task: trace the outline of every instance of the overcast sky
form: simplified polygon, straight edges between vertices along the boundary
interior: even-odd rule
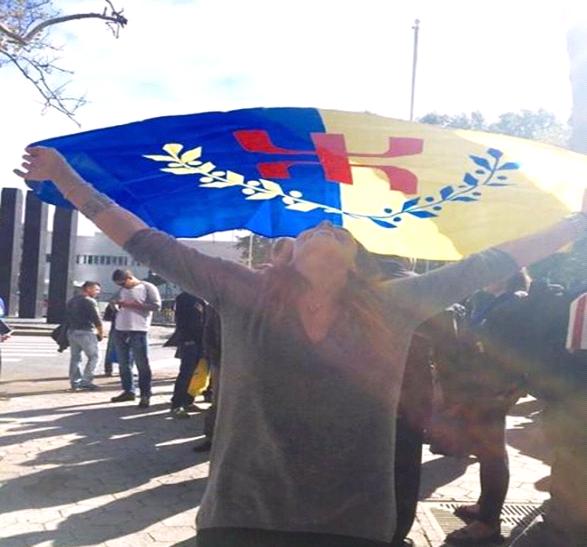
[[[89,103],[77,115],[83,131],[158,116],[257,106],[306,106],[371,112],[407,120],[409,109],[414,18],[421,19],[415,116],[429,112],[454,113],[479,110],[490,119],[505,111],[544,108],[566,121],[570,113],[569,64],[566,49],[566,33],[571,26],[587,18],[587,3],[583,0],[494,0],[490,2],[463,0],[206,0],[114,0],[130,21],[117,41],[99,21],[72,22],[53,29],[52,42],[62,48],[60,65],[75,72],[69,91],[85,95]],[[42,114],[42,105],[31,86],[12,67],[0,67],[0,186],[19,186],[19,180],[10,172],[19,162],[22,147],[29,142],[81,130],[55,111]],[[103,10],[101,0],[58,0],[53,3],[64,13]]]

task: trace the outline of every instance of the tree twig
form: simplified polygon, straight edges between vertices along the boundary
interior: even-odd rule
[[[26,34],[22,39],[25,44],[30,42],[34,36],[38,34],[48,27],[70,21],[93,18],[91,19],[100,19],[123,27],[127,24],[128,20],[118,12],[114,12],[112,15],[96,13],[73,14],[71,15],[55,17],[42,22],[37,25]]]

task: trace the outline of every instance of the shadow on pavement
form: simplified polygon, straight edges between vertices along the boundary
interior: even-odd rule
[[[442,456],[426,462],[422,464],[422,472],[419,499],[423,500],[429,497],[439,488],[455,480],[464,474],[468,466],[478,461],[474,457],[464,458],[458,458],[446,456]]]
[[[30,397],[60,394],[71,393],[68,379],[63,380],[63,386],[59,389],[39,391],[31,391],[31,390],[19,392],[8,391],[7,394],[8,398]],[[116,377],[114,379],[106,383],[104,382],[100,383],[99,392],[109,393],[112,392],[121,392],[121,387],[120,382]],[[173,379],[160,379],[152,381],[152,386],[169,386],[170,391],[158,392],[158,395],[164,395],[168,393],[172,393],[174,381]],[[0,387],[4,384],[15,383],[13,384],[24,383],[29,383],[29,380],[11,380],[13,381],[0,383]],[[105,396],[105,402],[109,401],[110,395]]]
[[[8,480],[0,488],[0,505],[2,513],[59,507],[54,520],[59,521],[55,530],[20,533],[2,539],[2,545],[33,545],[47,541],[57,546],[101,543],[137,532],[151,525],[198,507],[204,490],[207,472],[207,454],[195,454],[190,445],[201,433],[203,426],[201,414],[186,420],[174,420],[159,413],[168,411],[168,403],[153,405],[143,412],[134,405],[98,406],[91,403],[46,409],[30,410],[3,414],[3,420],[13,420],[14,425],[0,440],[1,452],[8,454],[13,450],[19,450],[28,456],[26,462],[18,465],[34,468],[38,466],[57,466]],[[40,439],[42,448],[35,450],[31,442],[29,455],[25,443],[35,441],[37,447]],[[198,466],[190,474],[174,475],[193,466]],[[188,516],[193,526],[193,514]]]
[[[509,427],[506,432],[506,439],[508,444],[519,451],[523,454],[533,458],[538,459],[551,466],[552,460],[552,452],[550,444],[545,438],[539,414],[533,414],[529,416],[527,421],[514,427]]]

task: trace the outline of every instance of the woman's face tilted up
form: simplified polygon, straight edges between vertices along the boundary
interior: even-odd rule
[[[356,269],[356,259],[358,248],[357,242],[348,230],[335,226],[328,221],[322,221],[315,227],[300,233],[295,240],[293,246],[293,266],[300,266],[304,264],[318,261],[329,267],[342,269],[348,271]]]

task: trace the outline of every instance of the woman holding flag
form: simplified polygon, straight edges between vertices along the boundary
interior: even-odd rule
[[[27,149],[20,177],[30,180],[52,180],[65,197],[113,240],[141,262],[184,289],[209,301],[220,312],[223,332],[221,387],[209,478],[198,516],[198,547],[324,547],[387,547],[395,532],[394,454],[396,409],[407,352],[413,330],[427,318],[485,286],[505,278],[587,233],[585,210],[537,234],[506,243],[421,276],[382,282],[374,259],[347,231],[325,222],[296,236],[287,263],[258,273],[237,264],[207,256],[156,230],[94,189],[77,174],[56,150],[38,147]],[[480,525],[472,540],[494,538],[500,531]]]

